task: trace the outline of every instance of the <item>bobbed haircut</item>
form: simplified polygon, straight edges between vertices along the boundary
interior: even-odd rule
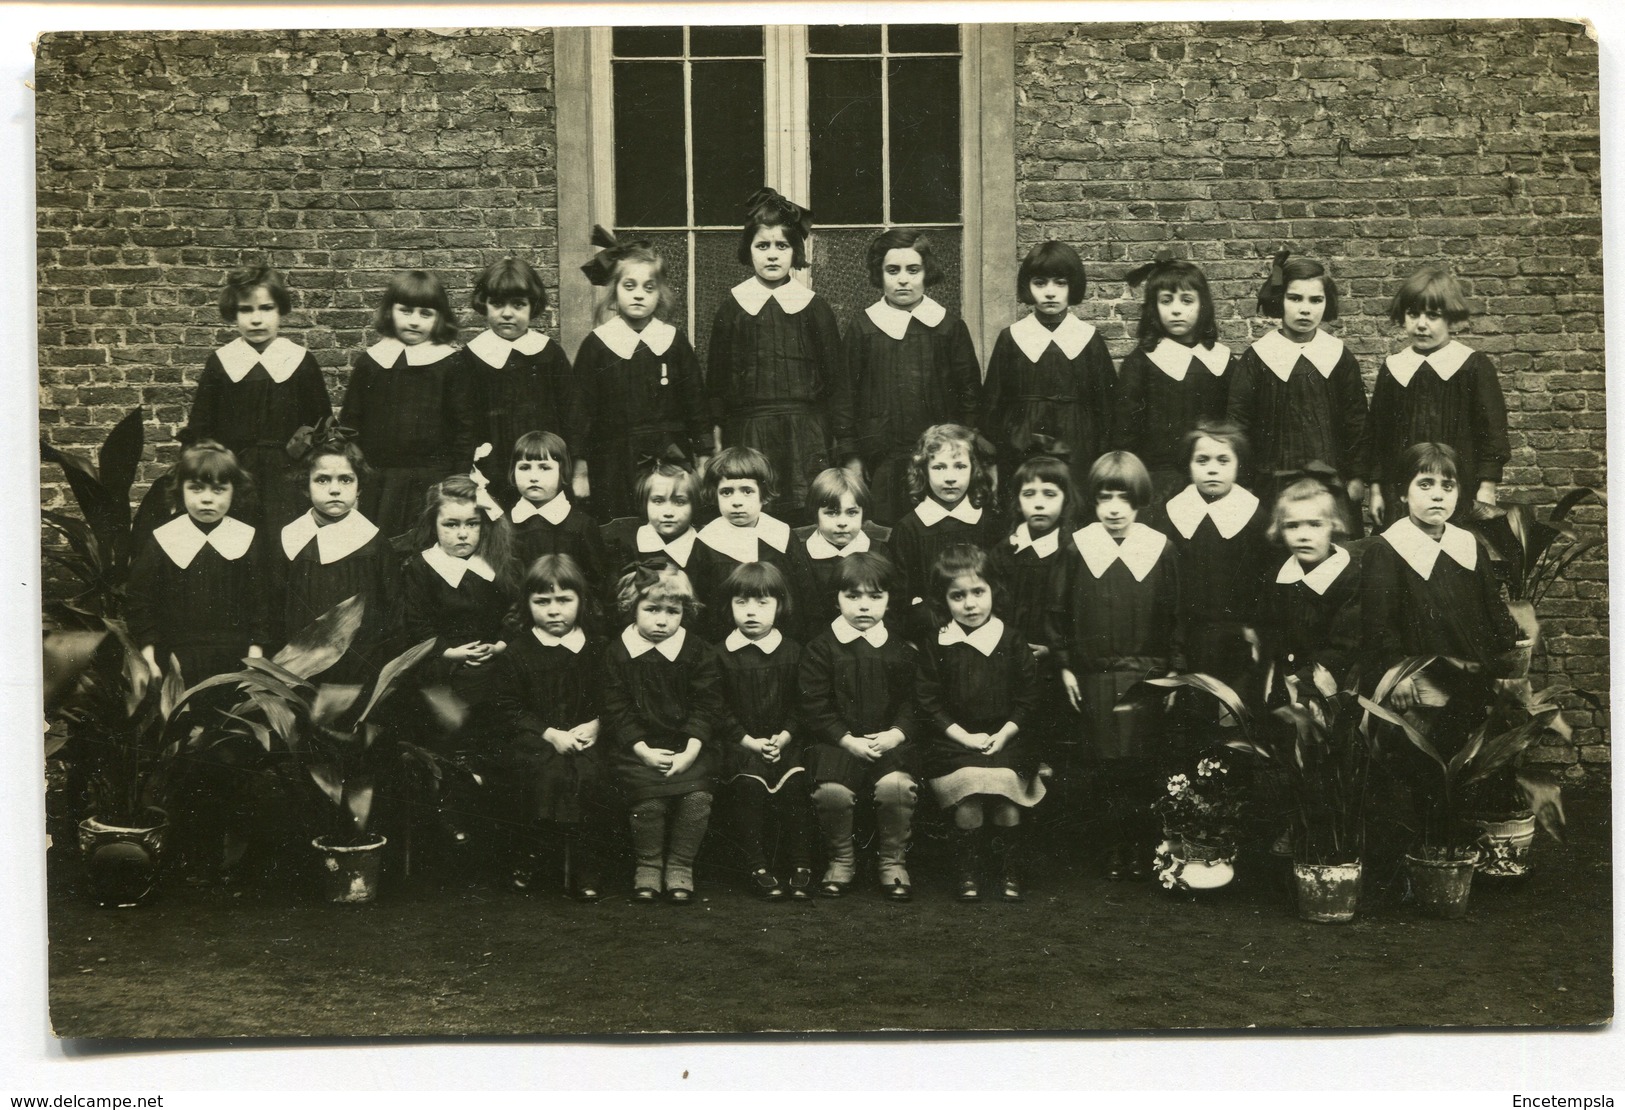
[[[725,480],[748,480],[757,482],[763,503],[776,496],[776,476],[772,464],[762,452],[750,447],[732,446],[715,453],[706,466],[704,478],[707,497],[715,502],[719,484]]]
[[[240,508],[253,493],[253,479],[241,465],[233,452],[214,440],[207,439],[198,441],[183,449],[175,467],[173,489],[175,509],[184,513],[184,484],[189,481],[231,486],[233,506]]]
[[[1449,444],[1430,442],[1419,442],[1407,447],[1401,457],[1400,472],[1402,476],[1402,485],[1407,488],[1419,474],[1430,474],[1459,481],[1459,462],[1457,452]]]
[[[1024,521],[1020,508],[1020,491],[1027,483],[1040,482],[1055,485],[1061,490],[1063,499],[1062,510],[1055,527],[1063,536],[1071,532],[1071,523],[1076,517],[1076,491],[1070,467],[1054,456],[1040,455],[1028,458],[1016,469],[1011,479],[1010,494],[1014,501],[1011,510],[1011,533]]]
[[[1166,335],[1157,306],[1162,293],[1195,292],[1199,299],[1199,316],[1193,335],[1199,345],[1210,348],[1217,341],[1218,335],[1215,310],[1209,285],[1201,269],[1193,263],[1186,261],[1173,261],[1158,267],[1147,279],[1144,288],[1138,334],[1140,346],[1147,350],[1154,348]]]
[[[924,268],[924,286],[929,287],[939,282],[943,276],[940,264],[935,255],[931,238],[927,230],[914,228],[893,228],[879,234],[871,242],[866,252],[865,263],[870,284],[877,289],[883,288],[882,273],[886,255],[893,249],[912,249],[920,255]]]
[[[673,463],[663,462],[643,472],[637,479],[634,486],[634,496],[637,504],[646,507],[654,482],[658,479],[671,479],[674,483],[674,490],[681,489],[686,492],[691,503],[700,500],[700,486],[699,479],[693,471]]]
[[[1101,492],[1122,492],[1127,494],[1131,503],[1137,511],[1145,508],[1151,499],[1153,487],[1149,472],[1140,458],[1130,452],[1118,450],[1103,454],[1092,465],[1086,479],[1089,501],[1092,506]]]
[[[849,494],[867,519],[870,511],[871,499],[868,485],[865,480],[842,467],[831,467],[819,473],[809,484],[806,507],[816,515],[820,509],[840,510],[843,497]]]
[[[609,320],[617,314],[615,290],[625,269],[630,265],[641,264],[650,265],[658,299],[654,312],[655,317],[665,320],[676,307],[676,291],[666,275],[663,257],[652,248],[639,246],[629,248],[616,259],[610,279],[604,286],[596,311],[595,320],[600,324]]]
[[[282,315],[287,315],[291,310],[291,299],[284,277],[277,271],[266,264],[232,271],[226,275],[218,303],[222,319],[229,323],[236,323],[239,313],[239,304],[249,298],[255,289],[263,286],[268,290]]]
[[[1016,292],[1019,302],[1030,305],[1035,303],[1029,287],[1034,278],[1063,279],[1068,282],[1068,304],[1077,305],[1083,300],[1086,288],[1086,275],[1082,259],[1070,245],[1056,240],[1048,240],[1033,247],[1023,260],[1018,271]]]
[[[542,430],[533,430],[522,435],[515,442],[510,460],[509,481],[514,480],[514,468],[519,461],[551,460],[558,463],[561,474],[561,493],[567,488],[573,468],[573,460],[568,446],[563,438],[554,432]]]
[[[579,627],[597,615],[596,591],[578,562],[568,554],[549,554],[538,557],[526,569],[519,586],[520,611],[524,619],[521,623],[528,623],[528,603],[531,596],[541,593],[569,590],[576,594],[579,602],[577,622]]]
[[[871,551],[850,555],[838,560],[838,564],[830,580],[830,588],[837,594],[853,590],[875,590],[888,593],[895,592],[898,582],[898,572],[889,558]]]
[[[937,557],[932,566],[930,583],[925,601],[938,627],[944,627],[951,620],[946,604],[946,594],[955,579],[966,576],[979,577],[991,587],[996,603],[1002,585],[991,558],[983,549],[974,545],[961,543],[948,546]]]
[[[774,598],[778,603],[778,611],[775,626],[780,626],[791,617],[793,603],[787,581],[782,571],[772,563],[755,562],[737,565],[722,582],[721,596],[730,602],[737,598]]]
[[[1464,323],[1469,317],[1470,312],[1464,295],[1456,278],[1441,266],[1425,266],[1409,276],[1396,292],[1388,311],[1389,320],[1396,324],[1403,324],[1406,315],[1431,311],[1440,313],[1450,324]]]
[[[374,322],[375,330],[388,337],[397,338],[392,312],[395,305],[417,308],[430,308],[438,314],[429,341],[436,343],[449,343],[457,337],[459,328],[446,288],[434,274],[422,270],[399,271],[390,280],[381,298]]]
[[[754,269],[752,258],[752,245],[758,232],[764,228],[777,227],[783,231],[785,239],[791,244],[791,268],[798,270],[807,268],[809,264],[806,248],[806,237],[793,214],[787,213],[781,205],[770,200],[759,205],[749,213],[742,227],[736,258],[742,266]]]
[[[1203,438],[1208,438],[1228,445],[1237,456],[1238,475],[1246,472],[1250,456],[1250,443],[1246,435],[1237,424],[1229,420],[1204,419],[1198,422],[1195,427],[1185,434],[1182,440],[1182,466],[1188,472],[1198,441]]]
[[[1347,539],[1348,529],[1342,513],[1338,511],[1336,498],[1323,482],[1314,478],[1302,478],[1283,489],[1277,497],[1272,510],[1272,518],[1266,534],[1270,541],[1278,543],[1283,541],[1282,531],[1283,523],[1290,506],[1313,501],[1321,502],[1324,515],[1331,525],[1334,539]]]
[[[666,566],[657,577],[640,585],[640,572],[636,569],[621,576],[616,585],[617,610],[624,616],[630,617],[640,602],[672,603],[681,607],[684,621],[692,621],[702,609],[688,575],[674,566]]]
[[[932,457],[948,446],[957,446],[965,451],[971,464],[971,474],[967,495],[974,507],[992,509],[994,500],[992,462],[978,442],[978,437],[970,428],[956,424],[938,424],[928,428],[921,434],[909,463],[907,474],[909,491],[915,503],[923,501],[929,494],[928,468]]]
[[[1278,286],[1266,286],[1258,298],[1259,311],[1268,316],[1280,319],[1284,311],[1284,296],[1293,281],[1317,280],[1321,282],[1325,297],[1325,310],[1322,322],[1331,323],[1339,318],[1339,297],[1336,284],[1322,263],[1308,258],[1292,257],[1282,267],[1282,283]]]
[[[527,302],[533,318],[548,307],[548,300],[544,283],[535,269],[528,262],[510,257],[489,265],[476,281],[471,298],[472,307],[481,314],[487,313],[489,304],[523,300]]]

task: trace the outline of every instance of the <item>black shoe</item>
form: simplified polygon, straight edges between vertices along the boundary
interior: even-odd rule
[[[1104,868],[1104,877],[1108,880],[1114,882],[1127,881],[1131,876],[1128,856],[1122,847],[1114,847],[1108,852]]]
[[[818,892],[821,897],[830,898],[840,898],[846,895],[850,886],[849,882],[827,880],[819,886]]]
[[[812,896],[813,874],[810,868],[800,867],[794,869],[789,882],[789,897],[793,900],[810,900]]]
[[[785,892],[775,877],[765,868],[757,868],[751,874],[755,892],[760,898],[771,901],[782,900],[785,896]]]
[[[585,903],[595,903],[602,899],[603,893],[596,883],[584,883],[570,892],[569,896],[575,901]]]
[[[694,891],[684,888],[673,888],[666,892],[667,901],[674,905],[685,906],[695,904]]]
[[[462,826],[454,815],[444,812],[439,812],[436,819],[438,828],[445,841],[452,845],[460,846],[468,844],[472,838],[470,832]]]
[[[972,874],[968,874],[961,877],[958,884],[956,895],[956,900],[968,903],[981,901],[981,895],[977,878]]]
[[[659,892],[652,888],[640,887],[634,889],[631,898],[632,903],[643,905],[652,905],[657,903],[659,899]]]
[[[904,883],[899,879],[895,879],[892,886],[885,888],[884,894],[887,901],[893,903],[905,903],[912,901],[912,891],[909,885]]]
[[[1003,902],[1012,903],[1025,901],[1020,882],[1016,877],[1006,875],[1003,879],[1001,885],[1001,898]]]

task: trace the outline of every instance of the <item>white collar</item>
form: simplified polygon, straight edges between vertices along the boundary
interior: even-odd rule
[[[1023,521],[1010,537],[1010,542],[1016,554],[1028,548],[1032,548],[1039,558],[1049,558],[1059,549],[1060,533],[1059,528],[1052,528],[1049,532],[1035,540],[1031,539],[1028,524]]]
[[[1295,556],[1289,557],[1278,573],[1275,580],[1279,584],[1290,584],[1302,582],[1318,595],[1323,595],[1350,563],[1350,555],[1343,547],[1333,545],[1332,553],[1321,563],[1308,572],[1304,571],[1302,565]]]
[[[883,332],[896,341],[904,338],[910,318],[918,318],[924,326],[933,328],[940,324],[946,315],[946,309],[929,296],[925,296],[911,311],[904,311],[893,306],[883,298],[868,307],[865,311],[870,320]]]
[[[1474,350],[1458,340],[1451,340],[1440,348],[1424,355],[1411,347],[1387,357],[1386,364],[1390,372],[1400,386],[1405,387],[1424,363],[1431,366],[1441,381],[1449,381]]]
[[[452,345],[429,342],[408,346],[398,339],[385,337],[368,349],[366,353],[380,366],[387,369],[393,367],[404,353],[407,366],[421,366],[438,362],[457,350]]]
[[[1168,376],[1176,381],[1183,381],[1194,361],[1200,361],[1214,376],[1223,376],[1230,360],[1230,349],[1222,343],[1216,343],[1211,347],[1188,347],[1165,336],[1154,349],[1147,353],[1149,359]]]
[[[510,521],[515,525],[521,524],[530,518],[539,516],[550,524],[559,525],[571,514],[572,506],[568,498],[561,492],[539,507],[523,497],[509,510]]]
[[[751,316],[756,316],[769,299],[776,300],[785,313],[791,315],[798,313],[808,305],[814,297],[813,291],[793,277],[773,289],[769,289],[753,276],[733,287],[731,293],[738,304]]]
[[[926,527],[933,527],[949,516],[972,526],[979,523],[982,517],[982,508],[972,505],[968,492],[952,509],[945,508],[933,498],[928,496],[915,507],[915,514]]]
[[[1277,330],[1270,331],[1253,344],[1251,349],[1265,365],[1283,382],[1287,382],[1300,357],[1307,359],[1323,378],[1329,378],[1343,353],[1344,345],[1341,340],[1319,329],[1308,344],[1296,343]]]
[[[1424,580],[1430,579],[1440,553],[1444,553],[1466,570],[1475,570],[1478,555],[1476,542],[1472,534],[1459,527],[1445,523],[1443,536],[1438,542],[1423,532],[1408,516],[1398,521],[1382,533],[1382,537],[1412,568]]]
[[[743,563],[757,562],[758,558],[758,542],[765,542],[774,549],[782,553],[787,549],[792,534],[789,525],[763,512],[752,529],[734,526],[721,517],[711,520],[698,534],[699,538],[713,549]]]
[[[476,554],[466,559],[457,558],[446,553],[437,545],[420,552],[423,559],[451,588],[458,588],[466,573],[471,572],[488,582],[494,581],[495,571],[483,557]]]
[[[1168,541],[1162,533],[1138,521],[1132,525],[1120,545],[1099,521],[1073,532],[1072,538],[1092,575],[1099,579],[1115,561],[1122,561],[1137,581],[1143,581],[1159,559]]]
[[[837,548],[815,529],[807,538],[805,544],[809,558],[816,560],[824,560],[852,555],[870,550],[871,542],[869,535],[861,529],[844,548]]]
[[[1206,501],[1193,483],[1167,501],[1166,510],[1169,518],[1184,538],[1189,539],[1197,529],[1204,517],[1211,518],[1223,539],[1230,539],[1239,533],[1253,517],[1259,505],[1259,498],[1240,485],[1234,485],[1226,495],[1213,502]]]
[[[691,527],[669,544],[665,543],[650,524],[641,525],[636,534],[636,548],[641,553],[662,553],[673,559],[681,567],[686,567],[691,556],[694,543],[699,533]]]
[[[536,355],[546,348],[550,338],[543,333],[528,330],[515,341],[504,340],[491,329],[483,331],[467,344],[468,350],[493,368],[502,369],[506,364],[512,352],[516,350],[525,355]]]
[[[378,534],[379,529],[355,508],[341,520],[325,526],[319,525],[314,508],[284,527],[281,532],[281,541],[284,552],[289,560],[295,558],[314,537],[317,543],[318,561],[323,565],[331,564],[359,550]]]
[[[1039,321],[1036,313],[1026,316],[1009,328],[1011,337],[1030,361],[1037,363],[1051,342],[1057,345],[1068,359],[1076,359],[1096,333],[1094,326],[1073,315],[1069,311],[1056,329],[1052,331]]]
[[[863,639],[876,649],[883,647],[890,637],[884,619],[865,631],[860,631],[848,622],[843,615],[831,622],[831,629],[838,642],[842,644],[849,644],[858,639]]]
[[[656,356],[664,355],[670,347],[676,335],[676,328],[665,321],[651,317],[641,331],[636,331],[619,315],[594,329],[594,333],[614,353],[621,359],[632,358],[640,342]]]
[[[541,629],[535,626],[531,630],[536,640],[544,647],[562,647],[574,654],[579,654],[586,642],[585,631],[578,625],[562,637],[554,637],[546,633]]]
[[[154,530],[152,536],[177,567],[186,569],[205,545],[212,546],[226,560],[235,561],[246,553],[255,535],[254,527],[227,515],[209,532],[202,531],[188,515],[183,514]]]
[[[937,643],[942,646],[949,646],[962,643],[968,644],[985,657],[990,657],[1000,641],[1004,631],[1004,622],[995,615],[974,631],[967,633],[957,621],[951,620],[938,632]]]
[[[306,355],[306,348],[280,336],[270,342],[264,352],[258,352],[242,336],[214,352],[232,383],[240,382],[256,364],[263,365],[274,382],[280,385],[290,377]]]
[[[631,658],[637,659],[651,650],[655,650],[669,661],[675,661],[686,640],[687,628],[681,627],[666,639],[658,643],[651,642],[641,635],[633,623],[623,629],[621,639]]]
[[[728,634],[724,642],[725,649],[730,652],[737,652],[748,646],[755,646],[767,655],[773,654],[783,641],[782,632],[775,627],[760,639],[754,641],[745,636],[742,631],[736,629]]]

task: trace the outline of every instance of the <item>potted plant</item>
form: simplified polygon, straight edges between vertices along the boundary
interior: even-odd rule
[[[1152,809],[1163,822],[1164,840],[1157,850],[1154,873],[1165,888],[1173,890],[1217,889],[1233,881],[1237,834],[1243,803],[1230,777],[1230,768],[1218,757],[1203,757],[1196,762],[1193,775],[1175,774],[1166,781],[1166,793],[1152,804]]]

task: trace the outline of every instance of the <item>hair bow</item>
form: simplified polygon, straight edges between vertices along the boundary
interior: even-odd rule
[[[990,463],[997,458],[997,449],[992,442],[979,432],[974,432],[972,436],[972,446],[978,457],[986,463]]]
[[[479,467],[479,461],[491,455],[493,448],[490,443],[482,443],[473,453],[473,462],[467,477],[476,485],[475,504],[484,511],[489,519],[496,520],[502,518],[503,510],[489,492],[489,479]]]
[[[620,573],[620,580],[624,582],[626,578],[631,577],[635,588],[640,592],[657,584],[662,576],[668,569],[668,564],[662,557],[634,561],[624,566]]]
[[[792,226],[797,229],[804,240],[812,233],[812,209],[793,202],[769,186],[762,186],[745,202],[746,224]]]
[[[1269,274],[1258,295],[1258,305],[1264,312],[1269,313],[1280,310],[1285,283],[1284,266],[1291,253],[1284,249],[1277,252],[1273,257]]]
[[[1058,438],[1035,432],[1028,432],[1025,444],[1016,444],[1023,460],[1040,457],[1052,457],[1063,461],[1069,459],[1071,452],[1070,445]]]
[[[356,434],[355,430],[339,424],[337,418],[330,415],[323,418],[314,426],[304,425],[295,430],[285,448],[289,456],[296,461],[302,459],[312,450],[317,447],[341,448],[352,440]]]
[[[1306,479],[1313,480],[1323,485],[1334,494],[1339,492],[1341,485],[1337,470],[1329,464],[1314,458],[1298,467],[1274,472],[1277,486],[1282,489],[1296,481]]]
[[[1147,279],[1159,269],[1175,261],[1172,251],[1166,248],[1158,251],[1152,262],[1145,264],[1127,272],[1125,280],[1130,289],[1144,284]]]
[[[648,249],[651,245],[648,239],[620,240],[613,233],[602,226],[594,224],[590,239],[591,244],[601,248],[596,255],[580,268],[594,286],[608,285],[613,279],[616,266],[620,259],[634,249]]]
[[[638,473],[652,471],[663,465],[670,464],[692,472],[694,468],[694,461],[676,442],[670,442],[660,452],[640,454],[636,459],[635,468]]]

